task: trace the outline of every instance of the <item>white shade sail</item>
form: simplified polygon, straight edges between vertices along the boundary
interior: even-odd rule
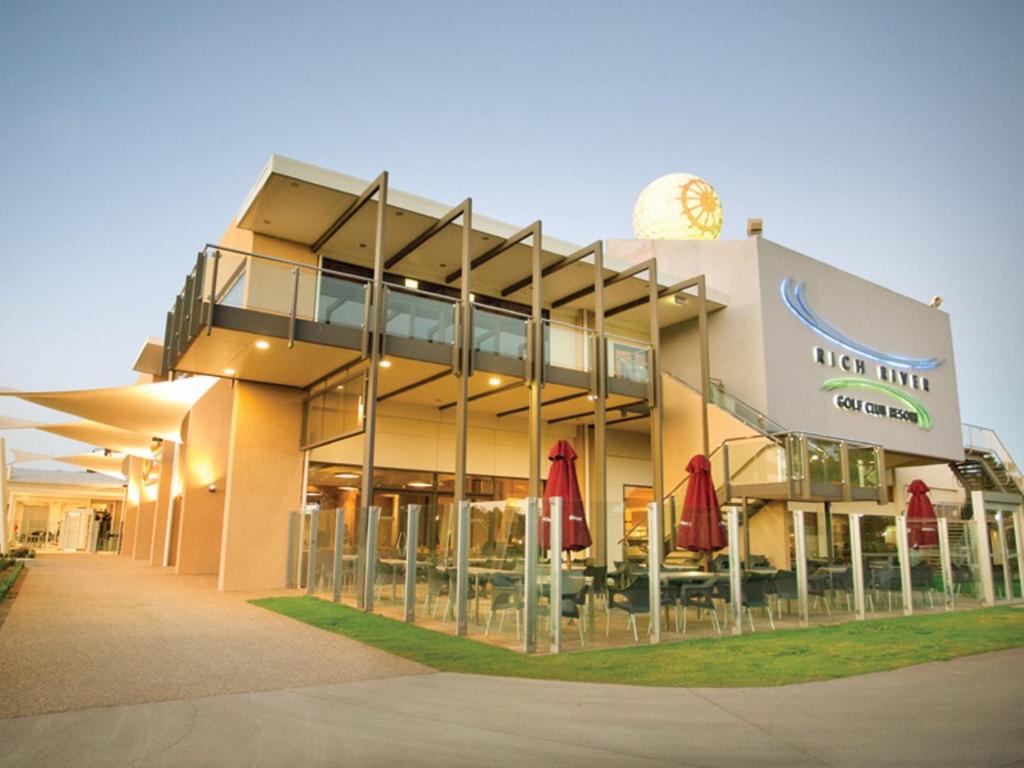
[[[13,417],[0,416],[0,430],[14,429],[33,428],[43,425],[39,422],[32,421]],[[1,390],[0,394],[4,394]]]
[[[42,461],[53,460],[53,456],[12,448],[7,449],[14,456],[10,464],[15,464],[37,462]]]
[[[215,377],[195,376],[171,381],[99,389],[50,392],[0,391],[0,397],[13,397],[69,414],[128,433],[157,438],[182,443],[181,429],[184,418],[196,402],[219,380]],[[74,437],[88,443],[115,450],[125,450],[122,445],[112,445],[96,440]],[[58,434],[53,425],[40,425],[27,422],[26,426],[34,426]],[[136,455],[136,450],[127,451]]]
[[[97,422],[86,420],[72,423],[37,425],[37,429],[78,441],[118,452],[149,459],[153,458],[155,446],[151,437]]]
[[[125,479],[124,467],[126,457],[125,453],[113,453],[108,455],[97,453],[85,453],[74,455],[57,457],[53,460],[78,466],[119,479]]]

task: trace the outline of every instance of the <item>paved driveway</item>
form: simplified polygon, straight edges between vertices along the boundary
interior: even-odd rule
[[[107,637],[107,657],[132,659],[128,672],[111,665],[116,680],[144,702],[0,720],[0,766],[485,766],[492,768],[531,766],[709,766],[1024,766],[1024,733],[1020,714],[1024,700],[1024,650],[1005,651],[837,681],[764,689],[660,689],[492,678],[452,674],[407,674],[422,670],[342,639],[254,609],[234,598],[206,594],[195,598],[203,613],[183,620],[177,613],[192,601],[159,607],[142,598],[136,609],[162,617],[140,640]],[[194,657],[178,646],[193,635],[202,651],[195,660],[207,675],[220,667],[210,660],[226,658],[215,685],[248,692],[204,695],[203,675],[182,672],[176,665]],[[76,632],[76,620],[65,618],[63,640],[46,639],[48,653],[101,632]],[[55,694],[84,675],[48,677]],[[12,666],[0,660],[0,683],[6,700]],[[0,655],[11,647],[9,624],[0,629]],[[314,674],[334,674],[346,681],[307,681]],[[323,662],[309,666],[290,657],[299,652]],[[37,691],[39,681],[12,668]],[[164,666],[147,661],[161,648]],[[116,699],[117,687],[109,684],[103,696]],[[179,587],[149,587],[161,596]],[[251,643],[256,632],[265,633],[267,642]],[[234,643],[246,643],[242,654],[231,652]],[[74,666],[76,653],[61,652]],[[207,629],[222,611],[227,618]],[[265,670],[267,664],[283,664],[281,670]],[[124,571],[144,581],[149,575]],[[178,625],[193,627],[183,635]]]

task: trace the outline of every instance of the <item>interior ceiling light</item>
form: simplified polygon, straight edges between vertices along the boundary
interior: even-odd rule
[[[260,350],[264,350],[269,349],[270,345],[268,341],[261,339],[256,341],[254,346]]]
[[[498,376],[494,376],[489,379],[488,383],[492,386],[498,386],[501,384],[501,380]]]
[[[419,281],[413,278],[408,278],[408,277],[404,279],[404,283],[405,287],[412,289],[419,289]]]
[[[413,481],[406,483],[407,487],[414,488],[428,488],[432,486],[432,483],[428,482],[420,481]]]
[[[223,371],[224,374],[228,376],[233,376],[236,374],[236,370],[232,368],[225,368]]]
[[[335,473],[333,477],[340,479],[359,479],[360,475],[350,472],[341,472],[339,473]]]
[[[340,486],[339,489],[341,490],[354,492],[358,492],[360,490],[356,487],[352,486]]]
[[[384,359],[386,360],[381,360],[379,364],[381,368],[390,368],[392,365],[391,361]]]

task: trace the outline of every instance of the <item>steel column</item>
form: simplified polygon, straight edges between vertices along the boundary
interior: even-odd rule
[[[795,551],[798,600],[798,605],[800,624],[805,627],[809,625],[808,573],[807,572],[806,535],[803,510],[793,510],[792,514],[793,518]]]
[[[366,518],[367,522],[365,550],[366,548],[363,605],[363,609],[367,612],[373,611],[376,579],[377,546],[380,511],[380,507],[372,506],[368,508]]]
[[[904,615],[908,616],[913,614],[913,595],[911,581],[907,519],[905,513],[896,516],[896,528],[897,546],[901,578],[901,591]]]
[[[729,576],[731,601],[730,608],[732,615],[732,635],[741,635],[743,631],[742,626],[743,605],[742,592],[743,562],[739,556],[740,552],[739,537],[739,518],[740,512],[734,507],[728,507],[727,512],[727,520],[729,544]]]
[[[659,644],[661,637],[661,562],[662,522],[661,504],[656,501],[648,504],[648,563],[650,614],[650,625],[649,640],[651,644]]]
[[[943,586],[943,598],[945,610],[949,611],[954,609],[955,595],[952,574],[952,566],[949,539],[948,524],[946,517],[938,517],[937,525],[940,553],[940,558]]]
[[[550,499],[549,534],[550,572],[549,597],[550,653],[559,653],[561,649],[562,633],[561,610],[562,597],[561,568],[563,506],[564,500],[560,497]]]
[[[537,538],[539,517],[538,513],[539,499],[530,495],[526,500],[524,542],[524,651],[528,653],[537,651],[538,569],[538,554],[539,548]]]
[[[973,519],[976,531],[976,540],[977,558],[982,596],[985,605],[992,607],[995,603],[995,598],[989,536],[987,524],[987,513],[984,491],[972,491],[971,496],[973,511]]]
[[[462,636],[468,634],[468,561],[470,526],[470,502],[462,501],[456,505],[457,515],[456,546],[456,634]]]
[[[857,618],[862,621],[866,619],[864,565],[861,530],[861,521],[864,516],[860,513],[850,513],[848,519],[851,548],[851,565],[853,580],[855,609]]]

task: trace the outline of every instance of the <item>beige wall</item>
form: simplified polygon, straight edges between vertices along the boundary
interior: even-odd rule
[[[278,589],[285,586],[289,513],[300,506],[302,486],[303,455],[299,448],[302,405],[302,392],[281,387],[239,382],[234,387],[218,585],[219,589],[226,591]]]
[[[787,518],[789,514],[785,502],[770,502],[753,514],[750,518],[750,550],[752,554],[764,554],[774,567],[783,570],[790,570]]]
[[[121,556],[134,557],[136,533],[138,520],[139,506],[141,499],[141,460],[135,457],[129,457],[128,470],[128,484],[124,516],[125,523],[122,533],[122,539]]]
[[[133,559],[149,561],[152,543],[153,526],[157,492],[157,484],[143,486],[142,497],[138,510],[133,555]]]
[[[191,409],[187,425],[188,444],[182,458],[183,471],[182,480],[183,495],[175,572],[183,574],[217,574],[219,566],[227,474],[228,450],[234,392],[231,381],[221,380]],[[208,491],[211,484],[217,489],[213,492]]]
[[[175,444],[165,441],[162,445],[160,453],[161,461],[161,469],[156,503],[154,508],[149,561],[151,565],[162,566],[167,536],[167,527],[169,508],[175,488],[175,478],[176,468],[174,464]]]

